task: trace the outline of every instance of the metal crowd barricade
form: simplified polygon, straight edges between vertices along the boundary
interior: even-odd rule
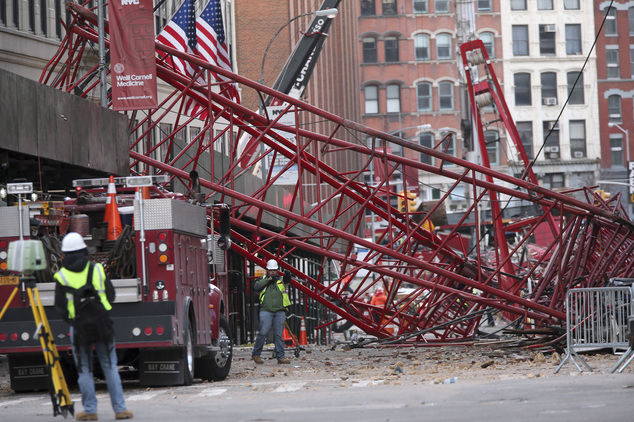
[[[556,374],[568,360],[572,361],[580,372],[584,372],[575,359],[575,357],[592,373],[592,369],[577,352],[607,348],[628,348],[628,318],[632,312],[632,292],[631,287],[604,287],[602,288],[582,288],[569,290],[566,299],[566,356],[554,372]],[[615,365],[611,372],[617,370]]]

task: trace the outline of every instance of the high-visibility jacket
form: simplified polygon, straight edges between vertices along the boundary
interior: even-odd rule
[[[275,312],[286,309],[291,303],[287,291],[286,286],[281,278],[278,278],[275,284],[266,284],[267,276],[263,276],[256,284],[256,289],[260,286],[265,286],[260,293],[259,297],[262,310],[271,312]]]
[[[76,289],[83,287],[86,283],[89,270],[90,263],[89,261],[81,272],[74,272],[67,269],[63,268],[56,273],[54,277],[61,285]],[[103,266],[95,262],[92,277],[92,284],[99,296],[104,308],[108,311],[113,308],[107,298],[105,287],[106,276]],[[72,320],[75,316],[74,298],[72,293],[66,293],[68,312],[68,317]]]

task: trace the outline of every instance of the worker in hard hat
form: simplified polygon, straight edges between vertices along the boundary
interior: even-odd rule
[[[384,308],[387,301],[387,297],[383,288],[380,287],[376,289],[375,293],[372,298],[370,304],[378,308]],[[380,319],[379,314],[375,313],[373,315],[374,322],[378,323]]]
[[[256,281],[254,288],[255,292],[260,292],[259,330],[252,353],[252,359],[258,364],[262,364],[263,360],[260,356],[262,352],[265,341],[272,327],[273,328],[276,356],[279,364],[289,364],[290,360],[285,357],[285,343],[283,337],[283,332],[285,324],[286,314],[290,305],[290,300],[287,293],[288,286],[290,283],[290,272],[286,271],[283,278],[279,278],[279,267],[278,263],[274,258],[267,261],[265,276]]]
[[[63,254],[62,268],[54,275],[56,281],[55,296],[55,307],[66,322],[70,324],[70,333],[73,355],[78,374],[78,382],[84,411],[74,416],[79,421],[98,421],[97,411],[98,401],[95,392],[93,373],[93,348],[105,378],[116,420],[133,418],[133,414],[126,406],[120,377],[117,366],[117,357],[110,317],[101,315],[102,324],[97,324],[103,332],[91,331],[92,339],[82,337],[81,318],[75,318],[83,312],[79,304],[86,301],[85,293],[88,283],[92,283],[91,291],[99,300],[105,310],[109,311],[115,298],[115,291],[101,264],[90,262],[88,248],[82,236],[75,232],[70,232],[62,239],[61,250]],[[82,292],[80,298],[77,292]]]

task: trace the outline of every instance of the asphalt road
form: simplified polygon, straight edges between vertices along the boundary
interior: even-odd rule
[[[269,358],[264,365],[256,365],[250,361],[250,349],[236,349],[232,374],[226,381],[214,383],[196,382],[189,387],[143,388],[135,381],[124,381],[124,389],[128,406],[135,414],[134,419],[156,422],[199,421],[392,421],[623,421],[634,419],[632,400],[634,373],[629,367],[623,374],[609,374],[607,370],[618,358],[612,355],[604,356],[608,360],[593,372],[579,373],[573,365],[566,366],[558,375],[552,374],[554,367],[548,364],[543,372],[529,360],[520,360],[513,366],[497,365],[501,371],[491,376],[482,376],[482,370],[470,373],[463,369],[455,384],[447,384],[437,381],[447,373],[429,377],[422,374],[444,364],[433,361],[429,355],[439,351],[401,352],[381,349],[341,352],[333,355],[323,352],[304,353],[290,365],[277,365],[275,360]],[[61,416],[53,417],[52,406],[46,393],[15,394],[6,388],[6,380],[2,379],[0,395],[0,421],[62,420]],[[98,383],[99,420],[115,420],[104,384]],[[415,371],[417,359],[424,356],[431,366],[417,365],[425,371]],[[77,389],[71,389],[77,411],[82,411]],[[393,358],[404,367],[403,372],[392,370]],[[459,371],[459,364],[452,363],[447,370]],[[463,351],[466,359],[473,359],[472,355]],[[599,365],[600,360],[593,360],[590,366]],[[417,352],[422,356],[406,358]]]

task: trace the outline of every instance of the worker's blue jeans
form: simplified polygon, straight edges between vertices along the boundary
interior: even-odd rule
[[[117,367],[117,359],[114,340],[114,337],[109,344],[103,342],[97,343],[94,346],[101,368],[105,377],[112,407],[115,413],[126,411],[126,407],[120,378]],[[98,402],[96,398],[92,367],[92,347],[88,347],[80,345],[78,351],[73,341],[74,337],[73,330],[71,326],[71,339],[74,359],[78,372],[78,384],[81,392],[82,400],[82,404],[86,413],[93,414],[97,414],[97,406]]]
[[[276,356],[278,360],[285,357],[285,345],[283,337],[283,333],[286,317],[285,310],[275,312],[259,311],[259,317],[260,321],[259,326],[259,331],[253,348],[252,355],[260,356],[267,337],[270,330],[273,327]]]

